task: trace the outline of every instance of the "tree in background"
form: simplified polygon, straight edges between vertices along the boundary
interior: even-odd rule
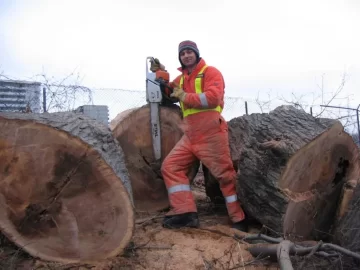
[[[78,106],[86,104],[92,104],[93,100],[92,98],[93,94],[92,89],[81,85],[82,78],[81,78],[80,74],[74,71],[65,77],[61,79],[57,79],[53,76],[48,76],[44,71],[40,74],[38,74],[30,78],[30,81],[35,81],[41,83],[42,96],[41,100],[42,100],[41,112],[49,112],[70,111],[76,109]],[[3,71],[0,71],[0,79],[11,80],[18,80],[5,75]],[[29,105],[33,100],[27,100],[28,106],[25,112],[29,112]],[[37,96],[32,98],[38,98]]]
[[[357,111],[337,108],[337,109],[329,107],[327,106],[334,106],[351,107],[350,103],[351,99],[350,95],[346,96],[342,95],[345,86],[349,76],[344,72],[341,77],[339,85],[332,91],[324,88],[325,73],[321,77],[321,82],[316,84],[318,90],[304,94],[300,94],[291,92],[289,96],[287,97],[276,95],[276,97],[271,97],[270,91],[264,94],[259,93],[255,101],[261,112],[268,111],[273,108],[272,103],[276,100],[286,104],[291,105],[303,111],[312,114],[315,118],[324,117],[340,120],[344,127],[346,132],[350,134],[354,138],[355,142],[359,145],[357,114]]]

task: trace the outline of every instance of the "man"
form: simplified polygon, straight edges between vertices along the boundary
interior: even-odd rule
[[[224,104],[224,91],[225,85],[223,77],[220,71],[214,67],[206,65],[204,59],[200,58],[199,50],[195,42],[187,40],[180,43],[178,48],[181,74],[170,84],[174,89],[170,96],[179,99],[185,125],[184,135],[164,160],[161,169],[168,192],[171,209],[166,215],[162,225],[167,228],[198,227],[199,223],[196,206],[186,173],[193,162],[198,158],[218,180],[226,202],[228,213],[233,223],[233,227],[243,231],[248,231],[244,213],[237,199],[235,181],[236,183],[236,175],[230,155],[227,123],[221,115]],[[166,68],[158,61],[150,69],[154,71]]]

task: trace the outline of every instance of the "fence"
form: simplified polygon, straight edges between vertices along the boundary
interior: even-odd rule
[[[115,118],[117,114],[128,109],[142,106],[147,104],[145,91],[139,90],[118,89],[100,88],[92,88],[92,101],[88,104],[101,105],[107,105],[109,108],[109,118],[111,119]],[[224,118],[228,121],[232,119],[246,114],[257,113],[267,113],[269,112],[278,106],[285,104],[279,100],[273,100],[269,101],[263,100],[246,99],[241,97],[232,97],[226,95],[224,98],[225,105],[222,114]]]
[[[263,99],[259,98],[255,99],[238,97],[225,96],[224,100],[225,106],[222,114],[227,121],[246,114],[259,113],[267,113],[279,106],[289,104],[305,111],[315,117],[321,117],[341,120],[349,134],[358,134],[359,126],[358,110],[351,109],[347,108],[336,109],[320,104],[305,104],[289,103],[277,98],[270,98],[264,95]],[[138,90],[116,89],[94,88],[92,90],[92,104],[99,105],[107,105],[109,109],[109,116],[110,120],[114,118],[119,113],[125,110],[141,106],[146,104],[146,95],[145,91]]]
[[[41,96],[42,107],[40,112],[46,111],[51,112],[73,110],[83,105],[104,105],[108,107],[109,113],[109,121],[115,118],[117,114],[128,109],[139,107],[146,104],[146,95],[145,90],[136,90],[109,88],[90,88],[83,86],[73,85],[42,84],[42,98]],[[267,113],[279,106],[287,104],[291,104],[299,108],[316,117],[323,117],[335,119],[339,119],[343,124],[348,133],[352,134],[354,138],[360,145],[359,112],[359,108],[330,108],[321,104],[299,104],[295,102],[290,102],[264,95],[260,98],[238,97],[225,96],[224,100],[225,106],[222,114],[227,121],[246,114],[259,113]]]

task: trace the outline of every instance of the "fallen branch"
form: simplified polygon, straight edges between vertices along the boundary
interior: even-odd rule
[[[147,223],[156,219],[162,218],[166,216],[165,215],[164,216],[161,212],[149,218],[143,218],[135,221],[135,224],[138,225],[143,225]]]
[[[280,269],[293,270],[293,268],[290,257],[290,250],[293,244],[293,243],[288,240],[284,240],[277,245],[277,259],[279,263],[280,267]]]
[[[278,238],[274,238],[263,234],[259,234],[253,235],[255,234],[251,234],[247,235],[243,238],[239,238],[244,241],[259,240],[263,240],[267,242],[274,243],[279,243],[284,240],[284,239],[280,237]],[[236,235],[236,237],[240,237],[238,236]]]
[[[256,235],[248,235],[242,238],[243,241],[262,240],[269,243],[273,243],[273,245],[248,247],[247,249],[254,257],[265,256],[272,258],[276,257],[281,269],[293,269],[291,263],[290,256],[294,255],[303,256],[307,255],[306,259],[312,257],[310,256],[316,255],[321,256],[327,258],[340,256],[337,252],[350,256],[360,261],[360,254],[349,250],[334,244],[328,243],[324,243],[321,241],[307,247],[300,243],[294,243],[288,240],[281,238],[275,238],[261,234]]]

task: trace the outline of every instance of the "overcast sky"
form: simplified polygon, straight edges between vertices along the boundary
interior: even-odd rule
[[[179,42],[185,39],[194,40],[198,45],[201,55],[209,65],[214,65],[223,73],[226,84],[226,95],[251,100],[255,99],[260,91],[260,97],[266,100],[269,90],[272,96],[285,95],[290,99],[292,91],[298,95],[320,91],[317,85],[321,83],[321,77],[324,73],[324,87],[327,92],[334,92],[340,84],[343,73],[347,73],[347,81],[341,96],[351,98],[338,100],[333,104],[357,106],[360,102],[360,0],[254,0],[250,1],[192,0],[124,0],[110,1],[0,0],[0,70],[12,78],[27,79],[43,70],[50,76],[62,77],[76,69],[83,77],[83,84],[92,87],[118,88],[139,90],[144,89],[145,75],[145,57],[150,56],[157,57],[163,62],[173,78],[180,73],[176,70],[179,65],[177,50]],[[108,97],[111,103],[115,98]],[[316,104],[320,104],[322,100],[317,100]],[[108,101],[101,99],[101,104]]]

